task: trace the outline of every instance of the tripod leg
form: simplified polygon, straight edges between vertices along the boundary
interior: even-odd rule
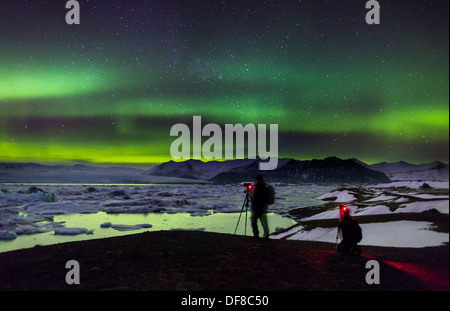
[[[243,210],[242,210],[239,217],[235,230],[234,235],[236,235],[238,227],[239,227],[240,220],[242,215]]]
[[[335,253],[337,253],[338,245],[339,235],[339,231],[340,231],[338,227],[338,229],[336,238],[335,247]]]
[[[248,202],[247,202],[246,207],[246,214],[245,218],[246,216],[245,223],[245,236],[247,236],[247,222],[248,216],[247,218],[248,208]],[[248,197],[246,197],[246,200],[248,201]]]
[[[245,200],[244,201],[244,205],[243,203],[239,218],[237,224],[234,234],[235,236],[237,232],[237,231],[241,218],[243,211],[247,200],[247,196]]]

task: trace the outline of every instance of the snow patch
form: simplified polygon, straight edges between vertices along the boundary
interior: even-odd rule
[[[394,221],[392,222],[361,224],[363,234],[363,238],[360,244],[365,245],[391,247],[405,247],[418,248],[435,246],[439,246],[449,242],[449,234],[432,231],[433,224],[429,222],[415,221]],[[276,235],[270,238],[276,239],[285,237],[289,240],[302,240],[317,241],[335,243],[336,241],[337,228],[322,228],[318,227],[308,231],[304,230],[304,227],[295,227],[293,231],[282,234]]]
[[[436,201],[418,201],[403,205],[394,212],[397,213],[420,213],[426,211],[435,209],[441,213],[445,214],[449,214],[449,200],[440,200]]]
[[[348,191],[349,190],[346,190],[342,191],[333,191],[335,192],[325,194],[315,199],[320,200],[334,200],[334,202],[345,203],[354,201],[357,199],[354,195],[354,192]]]
[[[364,208],[359,208],[354,214],[354,216],[358,216],[377,215],[389,214],[392,212],[391,211],[388,206],[382,205],[375,205],[377,206],[372,206]]]
[[[362,202],[371,202],[386,201],[395,199],[396,197],[383,194],[382,194],[378,196],[364,201]]]
[[[447,181],[443,182],[435,181],[428,181],[424,182],[418,181],[398,181],[400,182],[396,182],[379,184],[371,186],[371,188],[402,188],[400,187],[415,189],[420,189],[424,184],[425,183],[432,187],[432,188],[443,189],[449,189],[449,182]]]

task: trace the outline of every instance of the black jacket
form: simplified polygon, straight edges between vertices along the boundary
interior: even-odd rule
[[[261,214],[267,212],[268,193],[267,186],[264,182],[258,182],[258,183],[254,185],[251,197],[252,199],[252,212],[257,214]]]
[[[342,232],[342,240],[348,243],[355,244],[359,243],[362,239],[362,233],[361,228],[356,220],[350,216],[344,216],[340,223],[339,224],[339,228]]]

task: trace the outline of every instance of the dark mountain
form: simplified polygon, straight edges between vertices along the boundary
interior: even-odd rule
[[[331,157],[323,160],[302,161],[291,159],[279,159],[277,170],[269,171],[259,171],[261,159],[251,160],[252,159],[240,160],[235,160],[223,162],[204,162],[191,160],[184,162],[167,162],[151,169],[147,173],[152,175],[185,178],[191,178],[204,179],[215,182],[222,183],[237,183],[247,181],[252,181],[256,175],[262,174],[268,182],[303,183],[380,183],[391,182],[385,174],[363,166],[352,160],[343,160],[335,157]]]
[[[244,159],[241,160],[228,161],[220,162],[216,161],[204,162],[197,160],[190,160],[183,162],[178,162],[170,161],[154,167],[145,173],[146,175],[185,178],[204,180],[208,180],[216,176],[221,173],[236,169],[238,170],[248,166],[258,160]]]
[[[97,183],[128,183],[132,184],[137,183],[194,183],[205,182],[187,179],[173,178],[147,175],[145,170],[123,167],[100,167],[81,165],[44,165],[32,163],[0,163],[0,183]]]
[[[259,171],[259,164],[256,162],[241,170],[234,170],[222,173],[209,180],[222,183],[239,182],[251,180],[258,174],[262,174],[268,182],[303,183],[379,183],[390,182],[389,178],[383,173],[366,168],[358,164],[351,160],[344,160],[334,157],[322,160],[302,161],[291,159],[278,166],[276,170],[263,172]]]

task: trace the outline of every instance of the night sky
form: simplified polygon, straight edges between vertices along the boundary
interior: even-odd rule
[[[65,21],[65,0],[5,0],[0,3],[0,161],[48,163],[139,166],[144,167],[171,160],[170,147],[175,138],[169,135],[171,126],[180,122],[190,125],[194,115],[201,115],[204,123],[231,124],[279,124],[279,156],[304,160],[331,156],[357,158],[367,163],[403,161],[422,163],[438,160],[448,163],[449,151],[449,2],[445,0],[381,0],[381,25],[366,25],[366,1],[322,0],[226,0],[222,1],[208,0],[81,0],[81,25],[68,25]]]

